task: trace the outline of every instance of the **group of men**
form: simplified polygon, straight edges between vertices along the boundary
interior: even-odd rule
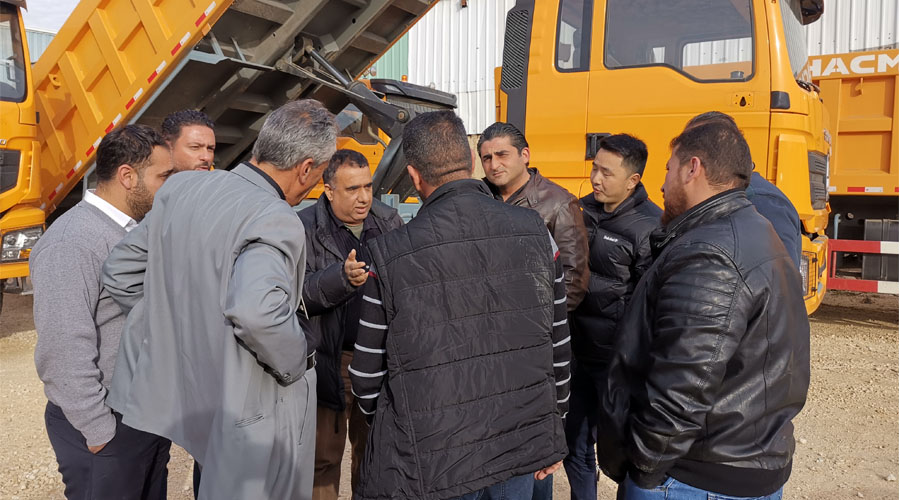
[[[215,140],[213,122],[199,111],[176,112],[164,121],[161,132],[131,124],[107,134],[97,150],[97,187],[49,228],[30,257],[38,341],[34,358],[47,395],[46,425],[69,498],[165,499],[170,443],[184,447],[195,459],[195,494],[200,498],[337,499],[345,444],[351,444],[351,485],[356,499],[552,499],[552,474],[564,465],[574,499],[597,498],[598,467],[618,483],[621,499],[704,498],[778,498],[790,472],[794,444],[791,420],[803,407],[809,382],[809,333],[799,277],[799,219],[787,199],[754,171],[748,145],[731,117],[713,111],[694,118],[672,142],[663,192],[664,211],[650,201],[641,181],[648,157],[645,144],[629,134],[603,138],[591,172],[593,192],[580,200],[539,173],[522,131],[500,122],[483,131],[476,147],[487,177],[473,180],[474,157],[461,120],[450,111],[422,113],[406,124],[401,141],[410,177],[423,205],[405,226],[397,211],[373,199],[371,169],[364,154],[336,148],[335,118],[317,102],[305,99],[284,105],[267,117],[249,159],[229,171],[211,170]],[[294,209],[321,180],[325,190],[315,203],[297,213]]]

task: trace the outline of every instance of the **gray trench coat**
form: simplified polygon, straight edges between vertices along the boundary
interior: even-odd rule
[[[307,370],[307,342],[295,313],[301,305],[301,290],[305,269],[305,240],[303,227],[295,213],[263,175],[246,164],[229,171],[185,172],[174,175],[158,192],[151,213],[111,253],[104,267],[103,282],[112,296],[128,314],[107,404],[123,415],[124,424],[168,438],[186,449],[203,467],[200,499],[305,499],[311,497],[315,427],[315,369]]]

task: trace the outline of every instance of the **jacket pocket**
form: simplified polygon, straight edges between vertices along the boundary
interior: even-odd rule
[[[264,418],[262,414],[258,414],[247,418],[240,419],[235,422],[235,426],[239,428],[248,426],[260,421]]]

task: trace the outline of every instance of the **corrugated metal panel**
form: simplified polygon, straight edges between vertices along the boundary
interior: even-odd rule
[[[502,64],[503,39],[506,13],[515,4],[515,0],[476,0],[468,2],[468,7],[462,8],[460,0],[442,0],[409,31],[409,82],[432,87],[458,95],[459,113],[469,134],[478,134],[494,121],[494,68]]]
[[[894,46],[898,43],[897,35],[898,23],[898,0],[841,0],[826,2],[824,14],[818,21],[806,27],[808,50],[809,55],[833,54],[876,49]]]
[[[26,27],[26,36],[30,58],[32,63],[36,62],[46,49],[56,34],[52,32],[40,30],[28,29]]]
[[[373,66],[364,77],[367,78],[384,78],[397,80],[401,80],[404,75],[408,76],[409,48],[409,36],[407,33],[399,40],[380,58],[375,62]]]

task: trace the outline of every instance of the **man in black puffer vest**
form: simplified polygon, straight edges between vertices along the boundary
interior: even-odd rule
[[[359,152],[343,149],[335,152],[323,174],[324,191],[315,204],[299,212],[306,234],[306,274],[303,286],[303,298],[315,343],[308,348],[316,351],[317,393],[317,417],[313,500],[334,500],[338,498],[344,449],[348,436],[351,446],[351,485],[356,486],[358,465],[362,457],[368,430],[364,417],[354,403],[350,389],[348,368],[351,361],[359,323],[359,313],[362,300],[361,287],[365,282],[367,274],[363,268],[369,259],[366,249],[366,242],[403,225],[402,220],[396,210],[374,199],[372,191],[373,182],[367,159]]]
[[[535,478],[542,479],[560,467],[566,451],[562,420],[567,409],[570,356],[564,275],[558,251],[540,216],[535,211],[495,201],[482,181],[471,179],[473,158],[461,120],[449,111],[420,114],[405,127],[402,140],[409,174],[424,203],[417,216],[409,224],[369,243],[372,269],[364,291],[357,344],[350,370],[352,385],[362,411],[371,417],[371,428],[354,498],[365,499],[530,498]]]
[[[688,128],[673,140],[663,191],[665,206],[660,228],[650,236],[655,259],[638,284],[620,324],[620,332],[609,371],[607,394],[601,402],[597,456],[606,474],[622,483],[626,500],[734,498],[781,499],[782,488],[790,476],[794,443],[792,420],[805,404],[810,378],[809,324],[800,288],[800,275],[771,224],[755,210],[745,193],[753,169],[748,144],[734,126],[717,120]]]
[[[618,323],[637,283],[652,261],[648,235],[658,226],[662,210],[649,200],[641,180],[648,156],[646,144],[630,135],[621,134],[605,137],[600,143],[590,176],[593,192],[581,199],[585,224],[589,238],[589,259],[590,277],[587,294],[574,315],[572,333],[575,360],[569,414],[566,420],[566,433],[570,452],[564,461],[573,499],[596,499],[598,478],[595,455],[596,417],[598,398],[605,392],[607,369],[618,330]]]

